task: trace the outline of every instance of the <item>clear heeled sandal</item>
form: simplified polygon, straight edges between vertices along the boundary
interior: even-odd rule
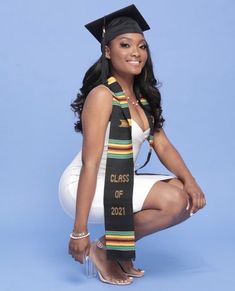
[[[85,256],[83,260],[83,272],[87,278],[93,278],[97,277],[97,269],[90,256]]]
[[[128,277],[128,279],[132,279],[130,281],[126,282],[121,281],[115,282],[105,279],[97,267],[92,257],[91,250],[90,251],[89,255],[84,257],[83,264],[83,271],[86,277],[89,278],[93,278],[97,277],[97,273],[100,280],[105,283],[116,285],[128,285],[132,283],[133,279],[132,277]],[[99,239],[97,239],[92,243],[91,244],[91,249],[97,246],[98,248],[105,249],[105,247]]]
[[[144,276],[145,272],[143,269],[139,269],[138,267],[137,272],[138,270],[139,274],[133,273],[129,273],[131,272],[126,271],[121,261],[117,261],[117,262],[122,270],[126,275],[130,277],[134,277],[139,278]],[[105,247],[101,241],[97,239],[96,242],[97,247],[101,248],[102,249],[106,249],[106,245]]]
[[[125,268],[121,261],[117,261],[118,264],[122,270],[127,276],[131,277],[140,278],[144,276],[145,271],[141,269],[140,270],[138,267],[137,272],[139,272],[139,274],[135,273],[131,273],[126,270],[125,269]],[[100,240],[96,240],[96,244],[98,248],[105,249],[106,249],[106,248]]]

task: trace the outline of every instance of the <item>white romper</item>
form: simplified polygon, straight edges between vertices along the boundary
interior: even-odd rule
[[[77,189],[80,172],[82,165],[82,151],[80,151],[66,168],[60,178],[59,185],[59,200],[63,209],[71,218],[75,218],[76,201]],[[109,122],[106,130],[104,147],[97,177],[96,189],[89,214],[88,223],[104,223],[104,215],[103,198],[104,190],[105,172],[108,144],[110,121]],[[141,210],[145,199],[153,185],[156,181],[170,179],[176,177],[169,175],[138,175],[134,174],[133,193],[133,213],[137,212]],[[140,127],[132,118],[132,133],[133,155],[134,166],[142,144],[148,136],[150,131],[150,128],[144,131]]]

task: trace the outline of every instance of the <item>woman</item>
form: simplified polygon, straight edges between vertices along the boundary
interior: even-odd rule
[[[75,125],[75,130],[83,133],[83,141],[82,150],[67,167],[61,177],[59,187],[59,200],[67,214],[74,218],[74,229],[70,236],[69,247],[69,252],[75,260],[84,263],[84,257],[90,257],[98,270],[99,277],[103,282],[112,284],[125,285],[132,283],[134,277],[141,277],[145,274],[143,270],[135,268],[132,261],[135,257],[135,242],[145,236],[180,223],[205,206],[206,202],[203,192],[186,166],[180,155],[168,139],[162,127],[164,120],[161,114],[161,97],[153,71],[150,53],[143,31],[150,28],[134,5],[131,5],[90,23],[85,27],[101,42],[102,56],[87,72],[84,78],[81,92],[71,106],[80,119]],[[141,146],[144,140],[148,140],[150,147],[150,155],[153,148],[160,160],[175,176],[158,174],[152,175],[134,173],[135,162]],[[93,243],[89,242],[88,222],[105,223],[105,235]]]

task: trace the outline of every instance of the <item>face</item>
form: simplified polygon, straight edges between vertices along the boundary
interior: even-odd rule
[[[129,75],[139,75],[141,72],[146,62],[148,56],[147,53],[147,44],[145,40],[143,35],[138,33],[127,33],[120,35],[115,38],[111,41],[109,46],[106,46],[106,58],[110,59],[113,72],[120,74]]]

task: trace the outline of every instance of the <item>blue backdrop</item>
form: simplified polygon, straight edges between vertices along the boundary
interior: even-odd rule
[[[100,56],[100,48],[97,41],[85,30],[84,24],[113,11],[134,3],[144,16],[152,29],[144,34],[150,45],[156,77],[163,83],[161,88],[163,111],[166,120],[164,128],[169,139],[177,149],[206,195],[207,205],[190,219],[172,228],[153,234],[138,242],[136,264],[146,269],[146,277],[136,280],[128,288],[142,290],[149,287],[164,291],[181,290],[233,290],[235,257],[234,242],[235,197],[233,187],[235,168],[234,110],[235,106],[234,82],[235,64],[234,58],[235,44],[235,3],[231,0],[204,0],[108,1],[54,1],[0,0],[0,86],[1,90],[0,105],[1,170],[0,233],[0,272],[0,290],[68,290],[114,288],[100,283],[95,279],[86,279],[81,271],[81,265],[73,260],[67,253],[69,235],[74,223],[63,211],[58,202],[58,182],[63,170],[81,148],[82,136],[74,132],[73,124],[76,120],[70,108],[70,104],[81,86],[83,76],[88,67]],[[159,161],[155,155],[145,170],[169,173]],[[91,225],[92,239],[101,234],[104,228],[99,225]],[[146,158],[146,142],[138,159],[140,163]]]

